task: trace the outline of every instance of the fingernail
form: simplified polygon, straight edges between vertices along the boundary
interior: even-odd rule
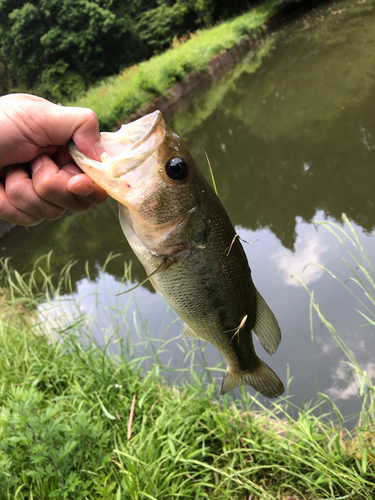
[[[76,175],[80,173],[81,172],[77,171],[78,167],[71,165],[65,165],[64,168],[64,170],[74,175]]]
[[[80,183],[75,186],[74,187],[74,193],[79,196],[82,197],[86,197],[90,195],[94,192],[94,189],[88,186],[84,183]]]
[[[30,166],[32,175],[33,175],[38,171],[42,164],[43,158],[42,156],[38,156],[33,160],[31,161]]]
[[[95,144],[94,149],[99,159],[100,159],[101,155],[105,152],[105,150],[102,144],[101,140]]]

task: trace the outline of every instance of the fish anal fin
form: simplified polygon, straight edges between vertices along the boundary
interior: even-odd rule
[[[180,339],[182,337],[193,339],[201,339],[201,337],[197,334],[185,323],[184,323],[182,331],[180,335]]]
[[[281,333],[279,325],[274,315],[258,291],[256,289],[257,301],[257,308],[255,325],[252,330],[263,348],[271,355],[275,353],[281,341]]]
[[[269,366],[265,364],[262,360],[258,359],[258,364],[253,370],[239,373],[240,374],[231,373],[228,369],[224,377],[221,390],[221,394],[223,395],[233,389],[242,385],[250,385],[264,396],[271,398],[275,398],[281,395],[285,390],[282,382]]]

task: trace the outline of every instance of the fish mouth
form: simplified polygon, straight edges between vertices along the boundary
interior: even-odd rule
[[[76,164],[96,183],[104,189],[112,196],[119,201],[118,193],[120,180],[143,163],[154,153],[164,140],[166,126],[161,112],[158,110],[139,119],[124,125],[116,132],[105,132],[101,133],[101,141],[105,151],[101,156],[101,161],[97,161],[87,157],[83,153],[82,154],[72,140],[68,143],[68,149]]]
[[[107,132],[101,133],[101,138],[102,144],[105,150],[105,155],[102,162],[107,160],[107,156],[118,159],[122,158],[124,159],[131,156],[150,155],[159,145],[158,137],[153,137],[154,135],[158,136],[158,127],[164,131],[165,126],[161,111],[158,110],[133,122],[122,125],[118,131],[113,133]],[[159,126],[164,124],[164,128]]]

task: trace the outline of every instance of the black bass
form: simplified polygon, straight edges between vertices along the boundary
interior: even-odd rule
[[[251,273],[244,250],[229,218],[219,199],[199,170],[182,139],[166,126],[160,111],[155,112],[122,127],[116,133],[101,133],[104,150],[100,163],[84,156],[71,141],[68,147],[73,159],[84,172],[119,202],[120,223],[127,240],[144,267],[156,291],[162,295],[185,322],[183,335],[202,339],[214,345],[227,360],[227,371],[223,380],[221,393],[224,394],[238,386],[248,384],[267,397],[278,397],[285,389],[277,376],[255,353],[252,335],[252,330],[263,347],[270,355],[275,352],[281,340],[280,328],[273,314],[253,284]]]

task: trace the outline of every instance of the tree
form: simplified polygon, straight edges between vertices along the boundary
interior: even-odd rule
[[[125,12],[120,18],[104,3],[97,0],[32,0],[28,2],[9,0],[0,0],[0,50],[10,69],[16,71],[29,87],[41,86],[42,90],[49,92],[54,99],[71,98],[98,79],[115,73],[141,56],[145,51],[138,39],[132,20]]]
[[[2,87],[7,89],[8,73],[15,75],[18,88],[25,87],[40,95],[56,101],[73,99],[98,80],[118,72],[122,69],[152,55],[153,51],[166,48],[175,36],[179,37],[186,33],[235,15],[260,0],[166,0],[0,0],[0,60],[4,62],[5,73],[0,78],[4,83]]]
[[[154,50],[164,48],[175,36],[179,37],[189,31],[194,32],[196,29],[205,27],[221,20],[237,15],[242,11],[262,1],[260,0],[223,0],[157,0],[157,6],[144,11],[140,14],[137,29],[142,40],[146,42],[148,46]]]

